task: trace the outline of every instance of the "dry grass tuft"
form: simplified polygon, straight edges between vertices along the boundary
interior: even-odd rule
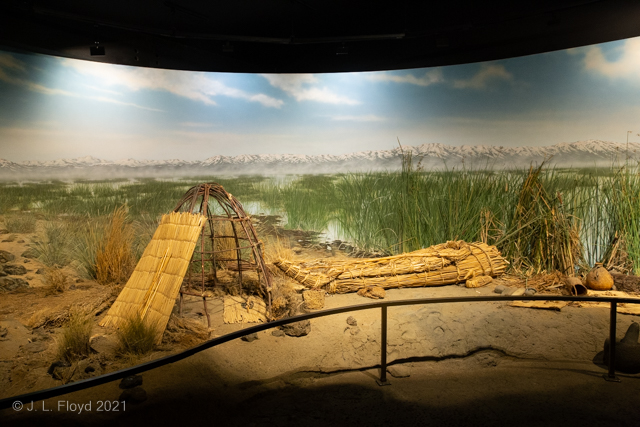
[[[117,332],[117,336],[120,343],[119,352],[124,355],[142,355],[148,353],[154,349],[157,336],[157,329],[154,325],[148,324],[139,314],[131,317],[126,321],[121,324]]]
[[[126,205],[115,210],[107,227],[102,242],[96,253],[96,280],[102,284],[126,282],[135,267],[135,261],[132,248],[134,240],[134,229],[128,221]]]
[[[47,269],[44,275],[44,282],[47,288],[47,292],[50,294],[56,294],[61,293],[67,290],[70,284],[70,280],[68,276],[61,269],[57,268],[51,268]]]
[[[89,355],[90,351],[90,339],[92,328],[92,319],[89,311],[78,307],[72,307],[69,311],[69,320],[64,328],[62,337],[58,343],[58,359],[70,362],[78,360]]]
[[[209,339],[209,331],[206,326],[197,321],[172,315],[170,318],[163,336],[162,343],[165,344],[170,343],[179,345],[183,347],[190,347]]]
[[[22,215],[10,217],[5,217],[5,226],[9,233],[34,233],[36,230],[36,220],[35,216],[28,214],[22,214]]]
[[[266,263],[271,264],[280,259],[291,260],[295,257],[289,243],[289,240],[277,237],[275,238],[268,238],[264,246],[264,258]]]

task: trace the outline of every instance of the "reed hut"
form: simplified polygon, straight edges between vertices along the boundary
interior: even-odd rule
[[[206,219],[193,254],[190,267],[187,272],[180,291],[180,313],[184,295],[193,295],[203,298],[207,320],[210,321],[206,308],[207,288],[219,285],[218,272],[221,268],[237,272],[239,291],[242,295],[245,290],[243,272],[256,271],[259,284],[257,291],[267,304],[267,310],[270,310],[271,300],[271,278],[263,257],[263,244],[259,239],[250,218],[245,212],[240,202],[218,183],[202,183],[189,189],[176,205],[174,212],[184,212],[203,215]]]

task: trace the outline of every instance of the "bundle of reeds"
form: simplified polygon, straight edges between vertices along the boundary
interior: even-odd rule
[[[433,286],[457,283],[476,276],[484,275],[494,277],[503,273],[508,264],[494,245],[490,246],[484,243],[467,243],[463,241],[452,241],[420,250],[390,257],[329,262],[323,260],[297,263],[281,258],[274,263],[289,276],[311,289],[323,288],[332,293],[340,293],[355,292],[361,288],[369,286],[379,286],[387,289],[391,288]]]
[[[147,324],[155,325],[157,332],[157,341],[160,341],[176,299],[185,274],[190,263],[193,252],[206,218],[202,215],[187,213],[173,213],[163,216],[158,227],[126,285],[100,324],[102,326],[112,325],[117,327],[127,320],[140,315]]]
[[[514,211],[509,230],[497,243],[503,248],[505,253],[512,261],[514,270],[526,271],[536,273],[558,271],[567,275],[573,275],[575,267],[581,260],[582,255],[582,245],[579,234],[579,222],[577,218],[566,211],[560,191],[554,194],[549,192],[544,184],[542,173],[544,163],[537,168],[531,167],[527,176],[521,187],[518,201]]]

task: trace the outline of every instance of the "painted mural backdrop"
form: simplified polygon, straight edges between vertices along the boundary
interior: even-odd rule
[[[88,218],[89,224],[125,205],[129,220],[150,231],[161,214],[170,211],[187,188],[204,180],[219,182],[243,202],[247,211],[265,223],[277,222],[286,229],[309,231],[316,240],[385,253],[399,253],[454,239],[495,243],[524,272],[569,268],[559,257],[569,254],[571,269],[612,258],[623,247],[626,258],[616,260],[623,269],[640,271],[640,187],[636,173],[640,144],[640,37],[604,44],[505,60],[456,66],[395,71],[331,74],[236,74],[174,71],[127,67],[0,50],[0,206],[6,226],[36,230],[32,218],[47,221],[42,240],[51,243],[64,232],[78,234],[64,223]],[[92,261],[80,259],[87,253],[88,238],[76,235],[74,248],[60,246],[55,264],[77,262],[90,277]]]

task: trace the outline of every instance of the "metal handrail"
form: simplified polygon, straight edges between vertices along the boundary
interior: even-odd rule
[[[343,313],[370,309],[381,308],[381,371],[378,383],[382,385],[388,384],[386,373],[387,362],[386,358],[387,318],[387,308],[396,306],[438,304],[446,303],[510,301],[558,301],[581,302],[610,302],[610,320],[609,371],[603,376],[610,381],[619,381],[615,375],[615,348],[617,303],[625,303],[640,304],[640,298],[595,297],[546,295],[548,296],[483,296],[461,297],[427,298],[377,302],[352,306],[334,308],[295,316],[254,326],[214,338],[182,352],[95,377],[55,387],[6,398],[0,400],[0,410],[8,408],[16,401],[27,402],[38,401],[70,393],[110,382],[176,362],[191,356],[202,351],[247,335],[296,322]]]

